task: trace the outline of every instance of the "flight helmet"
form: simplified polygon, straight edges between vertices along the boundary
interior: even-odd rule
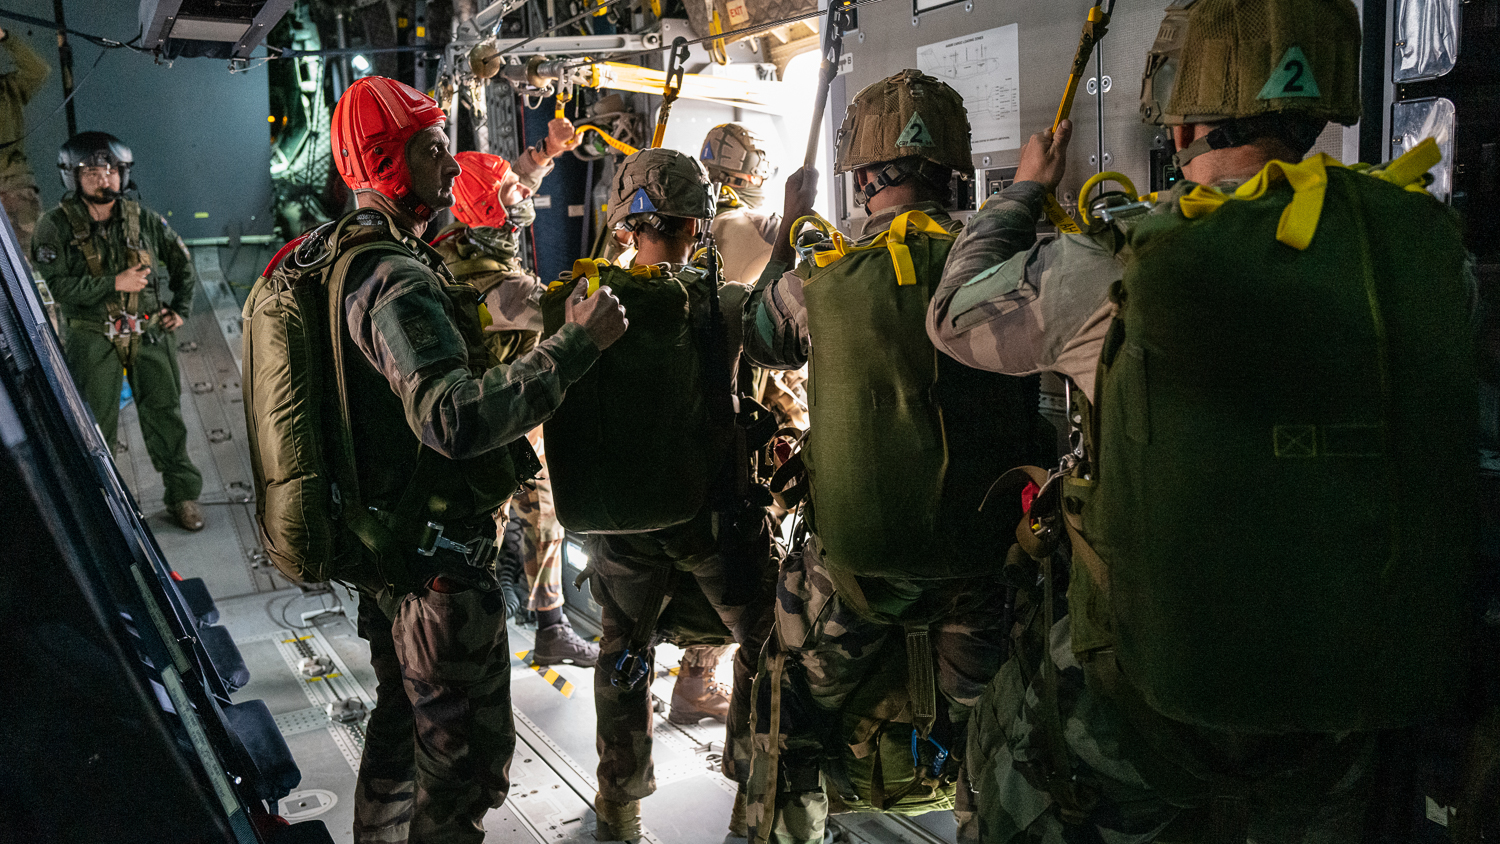
[[[67,191],[78,191],[78,170],[87,166],[105,166],[120,170],[120,190],[124,192],[130,185],[130,168],[133,163],[133,156],[130,148],[113,135],[98,131],[90,131],[76,134],[60,147],[58,155],[58,167],[63,184]]]

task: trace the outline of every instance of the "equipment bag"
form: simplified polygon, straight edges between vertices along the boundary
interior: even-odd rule
[[[630,327],[568,391],[563,403],[543,427],[558,522],[576,532],[627,533],[654,530],[685,523],[706,507],[712,485],[726,463],[733,422],[716,408],[708,344],[715,342],[711,316],[712,281],[706,269],[690,266],[670,275],[657,265],[625,270],[601,261],[579,260],[570,277],[553,283],[542,297],[543,337],[556,333],[565,321],[565,303],[578,279],[588,278],[590,294],[602,285],[609,286],[629,313]]]
[[[1038,381],[973,370],[936,351],[926,332],[926,312],[955,237],[918,210],[897,216],[890,230],[861,246],[850,247],[829,227],[833,247],[810,254],[814,265],[803,286],[811,346],[808,388],[810,427],[802,454],[810,485],[812,521],[831,574],[926,579],[962,577],[990,572],[1003,556],[1018,513],[978,513],[989,485],[1006,470],[1036,458]]]
[[[1121,309],[1103,346],[1095,405],[1096,472],[1083,514],[1084,536],[1104,568],[1081,590],[1111,613],[1119,670],[1149,707],[1176,721],[1242,733],[1333,732],[1395,728],[1430,718],[1450,705],[1463,671],[1466,597],[1477,546],[1476,373],[1465,250],[1455,215],[1413,184],[1436,160],[1435,147],[1419,148],[1370,178],[1320,155],[1296,166],[1275,162],[1232,197],[1202,186],[1185,195],[1178,213],[1152,213],[1130,231],[1131,259],[1116,297]]]
[[[530,477],[540,467],[524,437],[501,449],[456,462],[418,445],[412,475],[386,513],[375,514],[362,497],[356,465],[343,322],[344,291],[353,262],[376,252],[410,256],[426,246],[406,239],[386,216],[365,208],[287,245],[252,288],[243,311],[243,389],[259,523],[272,564],[293,582],[346,581],[362,587],[412,589],[436,572],[479,579],[469,584],[485,588],[486,549],[473,540],[459,553],[452,553],[455,543],[432,518],[453,523],[456,502],[466,502],[479,515],[503,501],[522,477]],[[479,327],[476,293],[469,285],[445,284],[459,328],[477,347]],[[481,348],[469,349],[471,369],[485,356]],[[435,253],[424,254],[430,266],[442,266]],[[436,500],[450,519],[432,510]]]

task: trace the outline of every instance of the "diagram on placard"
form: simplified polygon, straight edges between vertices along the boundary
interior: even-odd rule
[[[1018,149],[1022,144],[1020,110],[1018,24],[1000,27],[920,47],[917,54],[917,65],[919,69],[948,83],[963,97],[969,117],[973,153],[982,153]]]

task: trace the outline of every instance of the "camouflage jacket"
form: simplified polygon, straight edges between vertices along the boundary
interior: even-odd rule
[[[1042,213],[1046,190],[1039,182],[1020,182],[1006,189],[970,219],[951,253],[928,314],[928,334],[938,348],[971,367],[1014,375],[1052,371],[1067,377],[1092,398],[1098,359],[1116,307],[1109,294],[1113,286],[1125,276],[1128,226],[1118,224],[1093,233],[1061,236],[1038,244],[1034,228]],[[1194,185],[1182,182],[1151,213],[1176,213],[1178,198]]]
[[[409,429],[424,444],[450,459],[461,460],[487,452],[523,437],[555,411],[568,387],[593,365],[600,352],[583,328],[571,323],[510,365],[495,366],[477,374],[472,365],[478,323],[477,300],[469,286],[450,282],[441,266],[431,266],[423,260],[438,261],[426,248],[411,254],[374,253],[355,262],[350,269],[350,284],[344,300],[347,335],[369,366],[369,370],[390,388],[386,397],[366,397],[368,402],[385,406],[371,409],[402,413]],[[393,442],[364,443],[381,454],[381,462],[397,464],[407,455],[391,453]],[[469,314],[455,311],[462,299],[453,293],[468,288]]]
[[[60,205],[45,214],[38,223],[31,245],[32,263],[46,282],[60,306],[63,319],[103,325],[109,317],[111,305],[124,306],[130,297],[115,290],[115,275],[137,264],[137,252],[127,244],[127,225],[122,213],[132,204],[139,209],[140,248],[150,253],[152,269],[145,289],[138,293],[136,314],[153,314],[166,305],[185,319],[190,315],[197,283],[193,262],[185,245],[162,216],[137,203],[117,200],[110,217],[102,222],[92,221],[82,200],[69,193]],[[100,274],[92,273],[84,252],[75,240],[74,220],[86,225],[101,262]]]
[[[756,364],[775,369],[798,369],[806,364],[812,341],[809,336],[806,309],[802,288],[811,268],[804,263],[794,270],[772,260],[761,275],[745,311],[744,335],[746,356]],[[887,229],[897,216],[908,211],[922,211],[949,232],[957,232],[962,225],[950,216],[945,208],[931,201],[888,209],[863,221],[856,245],[864,245]]]
[[[773,211],[741,205],[726,205],[722,201],[710,227],[722,259],[722,273],[725,281],[754,284],[769,262],[773,243],[780,221],[780,215]]]
[[[493,323],[486,329],[491,332],[510,331],[540,332],[542,326],[539,305],[545,286],[527,270],[518,255],[519,237],[514,229],[466,226],[461,223],[454,223],[442,231],[431,243],[455,278],[473,285],[479,292]]]
[[[49,66],[15,33],[9,32],[0,43],[0,191],[37,186],[21,141],[25,134],[24,107],[42,86],[50,71]]]

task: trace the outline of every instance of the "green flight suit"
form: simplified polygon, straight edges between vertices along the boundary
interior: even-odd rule
[[[122,379],[128,375],[138,409],[142,433],[153,467],[163,475],[167,507],[199,498],[203,478],[186,453],[186,430],[180,410],[181,383],[174,336],[159,327],[164,307],[187,319],[196,290],[196,276],[189,251],[161,216],[130,200],[117,200],[110,218],[103,222],[92,221],[82,200],[72,193],[39,221],[32,245],[32,264],[47,283],[59,305],[65,358],[78,390],[91,409],[107,444],[116,441]],[[153,268],[146,287],[136,295],[115,291],[115,276],[137,263],[142,252]],[[126,337],[109,337],[110,324],[122,317],[136,317],[139,331]]]

